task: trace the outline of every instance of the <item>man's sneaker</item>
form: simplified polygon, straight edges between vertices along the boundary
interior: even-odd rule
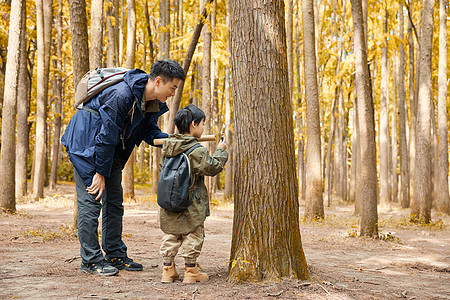
[[[81,272],[90,273],[90,274],[106,276],[112,276],[117,274],[118,273],[118,269],[106,263],[105,260],[103,260],[97,263],[82,263],[80,269]]]
[[[120,270],[135,271],[141,271],[143,268],[142,264],[133,261],[131,258],[127,257],[118,257],[116,258],[106,258],[106,261],[111,265],[116,268]]]

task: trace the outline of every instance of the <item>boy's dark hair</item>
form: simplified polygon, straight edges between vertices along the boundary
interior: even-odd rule
[[[165,83],[174,79],[174,77],[184,81],[186,77],[184,71],[179,64],[175,61],[168,59],[166,60],[159,60],[154,63],[151,67],[149,78],[152,80],[159,76],[163,79],[164,84]]]
[[[206,117],[204,113],[201,109],[196,106],[192,104],[189,104],[189,105],[183,108],[178,111],[175,117],[174,122],[178,130],[181,134],[190,133],[190,124],[191,124],[193,120],[195,124],[199,124],[202,121],[206,120]]]

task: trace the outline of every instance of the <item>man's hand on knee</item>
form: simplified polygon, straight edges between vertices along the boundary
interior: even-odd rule
[[[105,180],[104,176],[98,173],[96,173],[93,178],[91,186],[87,187],[87,189],[86,189],[89,194],[96,194],[98,193],[96,200],[100,200],[100,199],[105,188]]]

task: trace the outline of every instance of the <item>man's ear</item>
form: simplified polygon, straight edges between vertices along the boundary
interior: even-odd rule
[[[195,121],[192,121],[191,124],[195,129],[196,126]]]
[[[159,85],[161,83],[162,79],[160,76],[157,76],[154,81],[156,85]]]

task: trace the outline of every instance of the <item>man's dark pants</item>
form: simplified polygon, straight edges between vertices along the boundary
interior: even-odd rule
[[[80,253],[83,263],[97,263],[104,259],[98,240],[98,219],[102,210],[102,248],[105,253],[107,258],[120,257],[127,257],[127,248],[125,244],[122,240],[122,221],[124,212],[123,201],[123,192],[121,183],[122,179],[122,166],[116,156],[113,162],[112,170],[110,177],[105,177],[105,189],[101,198],[101,201],[95,200],[96,196],[88,193],[85,186],[76,170],[74,170],[78,205],[78,234],[81,248]]]

